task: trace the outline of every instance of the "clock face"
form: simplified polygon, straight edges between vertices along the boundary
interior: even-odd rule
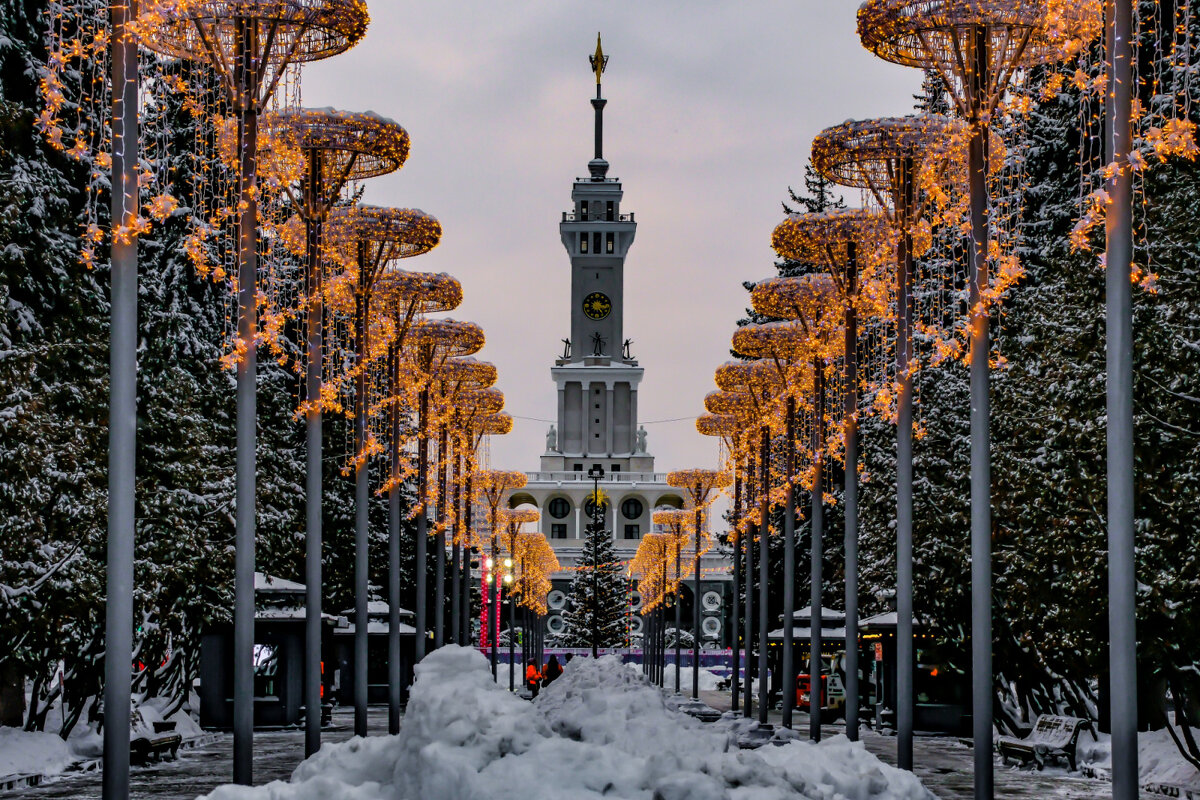
[[[600,320],[606,318],[610,313],[612,309],[612,304],[609,298],[604,294],[600,292],[592,292],[585,297],[582,306],[584,312],[587,317],[594,320]]]

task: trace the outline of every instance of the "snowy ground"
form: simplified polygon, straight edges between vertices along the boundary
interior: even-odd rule
[[[693,681],[693,671],[691,667],[681,667],[679,680],[681,688],[675,686],[675,669],[669,665],[665,671],[664,680],[665,688],[669,691],[680,691],[690,694]],[[710,670],[702,667],[700,671],[699,684],[700,691],[709,691],[716,690],[723,677]]]
[[[402,731],[398,736],[358,739],[326,748],[296,769],[291,781],[253,788],[225,786],[210,794],[210,800],[470,800],[546,800],[600,798],[630,798],[664,800],[925,800],[933,797],[913,775],[888,767],[861,747],[838,736],[819,746],[797,741],[755,752],[739,751],[729,730],[719,725],[706,725],[668,708],[661,692],[615,658],[575,659],[560,678],[530,704],[492,683],[485,659],[474,650],[450,646],[432,653],[420,665]]]

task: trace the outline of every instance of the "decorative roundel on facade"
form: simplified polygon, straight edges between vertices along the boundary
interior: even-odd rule
[[[636,616],[631,619],[630,628],[630,632],[634,634],[638,634],[642,633],[644,624],[642,617]]]
[[[705,637],[712,638],[719,636],[722,628],[721,620],[717,617],[707,617],[702,620],[701,629]]]
[[[717,591],[707,591],[702,596],[701,602],[703,610],[710,612],[714,612],[720,610],[723,603],[723,599],[721,593]]]
[[[565,629],[565,622],[561,614],[554,614],[547,617],[546,622],[547,631],[552,634],[561,634]]]
[[[625,519],[637,519],[641,517],[644,511],[644,507],[642,502],[635,498],[630,498],[623,501],[621,505],[621,513]]]
[[[601,320],[607,317],[611,313],[612,307],[612,303],[608,296],[600,292],[591,292],[583,300],[582,308],[585,314],[589,319],[596,320]]]
[[[632,610],[636,611],[640,609],[642,604],[642,598],[639,591],[634,590],[630,596],[630,602]]]
[[[564,498],[559,497],[550,500],[547,506],[547,510],[551,517],[558,519],[562,519],[568,516],[571,510],[570,503]]]
[[[565,608],[567,601],[567,596],[562,590],[554,589],[547,595],[547,604],[550,609],[559,610]]]

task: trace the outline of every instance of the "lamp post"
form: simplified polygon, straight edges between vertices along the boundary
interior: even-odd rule
[[[598,464],[593,464],[589,469],[587,474],[593,481],[592,506],[593,504],[591,541],[593,558],[592,569],[592,594],[593,604],[597,601],[598,597],[598,587],[596,553],[597,541],[594,537],[599,535],[601,507],[598,484],[605,474],[603,467]],[[598,656],[598,642],[599,634],[597,609],[593,605],[592,614],[592,627],[591,646],[593,659]]]

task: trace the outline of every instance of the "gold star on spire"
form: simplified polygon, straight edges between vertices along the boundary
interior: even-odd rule
[[[604,55],[601,44],[600,32],[597,33],[597,46],[594,54],[589,56],[589,60],[596,77],[596,82],[598,86],[601,82],[601,77],[607,64],[608,56]]]

